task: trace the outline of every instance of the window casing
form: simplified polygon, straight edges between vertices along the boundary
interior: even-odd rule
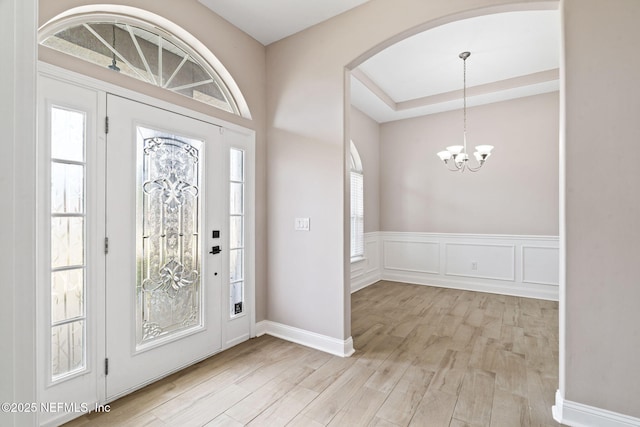
[[[351,251],[350,255],[352,260],[364,257],[364,178],[361,160],[355,145],[351,141],[350,160],[350,178],[351,198],[350,202],[351,210],[350,218],[351,232],[351,236],[350,243]]]

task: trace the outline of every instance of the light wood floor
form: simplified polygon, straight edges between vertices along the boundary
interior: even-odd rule
[[[493,426],[506,427],[559,425],[551,418],[551,408],[558,383],[558,304],[553,302],[382,281],[352,295],[352,334],[357,352],[351,358],[341,358],[267,336],[248,341],[112,403],[110,413],[90,414],[71,422],[68,426],[287,426]]]

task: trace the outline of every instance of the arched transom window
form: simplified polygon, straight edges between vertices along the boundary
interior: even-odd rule
[[[236,101],[220,76],[194,49],[177,37],[139,19],[108,15],[86,16],[81,19],[76,18],[72,20],[40,34],[40,43],[45,46],[99,65],[129,76],[205,103],[235,114],[241,114]]]

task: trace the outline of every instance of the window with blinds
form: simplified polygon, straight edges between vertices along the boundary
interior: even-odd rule
[[[351,237],[350,241],[351,251],[351,259],[362,257],[364,256],[364,179],[361,160],[355,145],[351,141],[351,167],[350,176],[351,198],[350,202],[351,210],[350,218],[351,226]]]

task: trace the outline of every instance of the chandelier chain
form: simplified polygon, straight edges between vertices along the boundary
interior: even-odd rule
[[[463,122],[464,150],[466,154],[467,149],[466,144],[467,117],[467,113],[466,108],[467,110],[466,97],[466,61],[467,57],[465,56],[463,59]]]

